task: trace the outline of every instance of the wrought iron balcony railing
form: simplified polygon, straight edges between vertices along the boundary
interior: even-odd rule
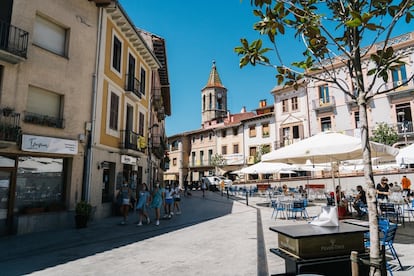
[[[21,132],[20,123],[20,113],[15,113],[12,109],[8,108],[4,108],[0,110],[0,140],[4,141],[17,142],[19,141],[20,136]]]
[[[43,126],[58,128],[62,128],[62,130],[65,126],[65,120],[62,118],[55,117],[46,115],[28,112],[25,112],[23,121],[26,123],[35,124]]]
[[[26,59],[27,55],[28,39],[29,33],[6,22],[0,20],[0,59],[2,59],[15,64],[22,60],[22,58]]]
[[[122,139],[121,148],[125,149],[129,149],[137,151],[144,152],[147,146],[147,144],[145,140],[145,137],[134,132],[130,130],[121,130],[121,135]]]
[[[126,74],[126,80],[125,91],[127,92],[131,92],[139,98],[143,97],[142,96],[142,94],[140,91],[140,87],[141,87],[140,83],[138,79],[133,76],[135,75],[130,74]]]

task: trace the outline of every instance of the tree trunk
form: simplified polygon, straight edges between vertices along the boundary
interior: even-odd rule
[[[359,105],[359,109],[361,128],[361,138],[363,151],[364,169],[364,177],[367,188],[367,197],[368,213],[370,236],[370,260],[371,264],[379,264],[380,260],[379,232],[378,231],[378,212],[376,198],[376,189],[374,180],[373,175],[371,156],[371,151],[369,141],[368,125],[367,116],[367,107],[365,103]],[[375,269],[375,267],[371,265],[370,275],[380,276],[381,274],[380,270]]]

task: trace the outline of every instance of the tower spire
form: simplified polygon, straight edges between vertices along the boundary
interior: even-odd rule
[[[219,76],[216,66],[216,61],[214,60],[213,59],[212,66],[207,84],[206,84],[205,88],[212,87],[219,87],[224,88],[224,87]]]

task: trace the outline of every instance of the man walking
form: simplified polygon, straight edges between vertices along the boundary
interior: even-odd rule
[[[402,178],[401,183],[403,191],[403,194],[406,194],[406,200],[408,200],[410,199],[411,191],[410,192],[411,183],[410,179],[407,178],[405,174]]]

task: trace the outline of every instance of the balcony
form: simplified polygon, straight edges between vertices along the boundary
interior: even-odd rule
[[[135,95],[132,97],[136,97],[136,99],[141,99],[142,95],[142,94],[140,91],[140,84],[139,80],[134,77],[134,75],[130,74],[126,74],[126,79],[125,92],[128,94]]]
[[[0,110],[0,140],[3,141],[14,142],[18,142],[20,138],[21,131],[20,124],[20,114],[15,112],[12,110],[8,108],[4,108]]]
[[[147,144],[144,136],[142,136],[130,130],[121,130],[121,135],[122,139],[121,148],[124,149],[128,149],[136,151],[144,152],[147,146]]]
[[[56,117],[40,114],[28,112],[25,112],[23,121],[26,123],[40,125],[40,126],[44,126],[63,129],[65,127],[64,123],[65,123],[64,119]]]
[[[329,112],[334,110],[335,106],[335,98],[332,96],[329,97],[316,99],[312,101],[313,107],[313,109],[317,112]]]
[[[398,122],[397,125],[397,129],[398,135],[404,137],[404,135],[412,135],[413,133],[413,122],[411,121],[405,121],[404,123],[402,122]]]
[[[8,62],[12,64],[16,64],[26,60],[27,56],[27,52],[28,42],[29,33],[14,26],[4,21],[0,21],[0,60]]]
[[[414,80],[413,80],[409,82],[405,85],[397,88],[396,87],[403,83],[406,80],[399,80],[401,81],[389,82],[384,85],[385,86],[385,90],[393,89],[392,91],[387,93],[387,97],[392,100],[394,100],[402,98],[410,97],[414,96]]]

